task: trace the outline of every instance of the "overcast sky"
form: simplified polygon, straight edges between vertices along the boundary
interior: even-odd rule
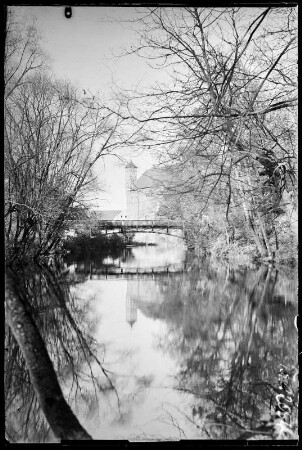
[[[135,30],[136,26],[125,22],[125,20],[136,18],[137,14],[135,7],[86,7],[72,6],[72,16],[70,20],[65,17],[65,6],[15,6],[13,8],[21,19],[23,23],[34,18],[36,26],[41,34],[42,40],[41,45],[49,56],[51,70],[56,77],[69,80],[77,86],[93,93],[98,92],[105,98],[110,98],[110,91],[113,82],[124,88],[130,89],[150,83],[163,76],[157,71],[151,70],[144,60],[135,55],[118,58],[112,57],[121,53],[124,46],[135,42],[137,38]],[[107,193],[101,192],[96,202],[103,209],[125,209],[124,172],[122,164],[112,157],[100,162],[96,168],[96,172],[104,182]],[[138,176],[155,162],[148,154],[142,152],[141,156],[133,156],[134,163],[138,166]],[[130,159],[130,153],[124,155],[126,159]]]

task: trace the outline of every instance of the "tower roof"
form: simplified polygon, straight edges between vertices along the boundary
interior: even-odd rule
[[[137,168],[137,165],[136,167],[132,160],[130,160],[130,161],[126,166],[125,168]]]

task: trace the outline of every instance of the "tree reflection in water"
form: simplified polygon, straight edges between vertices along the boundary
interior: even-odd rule
[[[201,438],[222,439],[236,439],[256,437],[262,439],[272,439],[276,438],[297,439],[297,405],[294,404],[283,433],[279,433],[280,419],[275,416],[276,395],[281,393],[278,386],[278,372],[281,364],[289,368],[297,365],[297,337],[294,321],[296,311],[295,296],[296,292],[292,292],[293,301],[286,304],[276,288],[279,271],[263,265],[257,272],[242,270],[233,271],[228,268],[225,279],[220,272],[209,268],[203,277],[197,272],[191,274],[190,279],[179,277],[169,284],[169,288],[162,283],[161,288],[165,293],[165,301],[159,305],[144,306],[146,312],[154,317],[163,319],[170,324],[166,341],[157,344],[162,350],[171,353],[181,361],[181,369],[177,375],[176,389],[194,394],[195,398],[200,398],[199,405],[192,406],[192,416],[186,418],[200,428]]]
[[[215,268],[206,261],[196,265],[188,263],[189,272],[151,278],[138,278],[128,282],[135,306],[145,316],[158,319],[165,323],[166,339],[161,338],[157,345],[158,351],[166,353],[176,361],[175,390],[190,393],[186,401],[192,402],[185,419],[196,426],[201,439],[268,438],[297,438],[297,408],[294,402],[282,433],[278,432],[274,415],[276,395],[280,394],[278,379],[280,364],[290,369],[297,363],[297,335],[294,323],[296,312],[296,281],[290,281],[273,268],[264,265],[257,270]],[[75,294],[80,291],[73,285],[78,279],[82,284],[89,275],[82,277],[80,271],[67,282],[61,263],[52,267],[46,266],[13,268],[7,272],[7,297],[14,297],[26,304],[47,349],[65,398],[76,414],[79,405],[82,419],[87,424],[98,411],[100,391],[103,399],[107,391],[116,395],[116,402],[109,407],[119,412],[120,421],[131,421],[131,411],[140,405],[141,398],[139,394],[152,387],[152,374],[146,374],[130,386],[124,373],[122,382],[113,373],[121,395],[121,411],[119,397],[103,366],[105,347],[93,339],[98,318],[89,319],[90,298],[81,299]],[[11,329],[7,325],[5,343],[5,394],[7,439],[11,442],[54,442],[56,439],[41,409],[22,353]],[[166,417],[175,427],[179,425],[172,409],[179,406],[175,404],[166,410]],[[110,413],[102,403],[102,410],[99,416]],[[185,432],[180,429],[180,437],[186,437]],[[297,393],[297,386],[293,384],[293,392]],[[128,352],[124,357],[126,362],[129,357]],[[179,404],[180,411],[185,409]]]
[[[57,262],[53,267],[44,264],[33,267],[20,267],[9,268],[7,272],[6,307],[6,317],[7,321],[5,337],[5,394],[6,428],[7,437],[10,442],[44,442],[57,440],[54,436],[65,439],[89,439],[90,437],[81,427],[61,395],[54,391],[52,400],[50,392],[45,393],[47,382],[60,390],[57,381],[63,386],[70,386],[68,391],[63,394],[71,406],[75,398],[82,397],[89,408],[97,404],[97,393],[104,389],[115,389],[100,360],[104,349],[91,337],[95,324],[91,320],[88,324],[87,313],[88,299],[83,302],[71,294],[70,285],[65,282],[63,266]],[[43,366],[49,355],[50,359],[49,366],[49,380],[39,380],[39,368],[35,360]],[[91,367],[94,361],[101,367],[104,378],[96,377]],[[43,415],[51,418],[52,431]],[[56,411],[52,401],[63,407]],[[52,365],[55,370],[52,376]]]

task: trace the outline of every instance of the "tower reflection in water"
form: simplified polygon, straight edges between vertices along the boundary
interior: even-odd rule
[[[134,324],[137,320],[137,305],[135,300],[131,294],[129,293],[127,288],[126,305],[126,320],[132,328]]]
[[[183,273],[182,273],[170,278],[169,274],[159,278],[155,276],[143,276],[135,277],[127,280],[126,303],[126,320],[132,328],[138,319],[138,308],[145,317],[145,315],[149,316],[150,311],[154,309],[158,309],[165,299],[166,291],[172,282],[183,277]]]

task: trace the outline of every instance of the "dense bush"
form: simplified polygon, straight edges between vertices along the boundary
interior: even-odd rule
[[[106,235],[99,235],[95,237],[91,237],[86,233],[81,233],[73,237],[68,237],[63,244],[63,248],[66,252],[71,253],[74,255],[83,255],[92,254],[100,252],[104,250],[116,250],[125,247],[130,241],[126,236],[119,234],[114,233]]]
[[[297,251],[297,241],[292,231],[291,226],[289,221],[285,216],[279,219],[276,227],[278,236],[278,247],[276,250],[276,262],[279,264],[292,265],[296,265],[298,252]]]
[[[226,242],[226,239],[222,236],[220,236],[211,244],[210,249],[211,258],[216,259],[224,259],[233,266],[238,266],[243,265],[248,266],[253,264],[257,250],[254,244],[239,241],[235,241],[230,243]]]

